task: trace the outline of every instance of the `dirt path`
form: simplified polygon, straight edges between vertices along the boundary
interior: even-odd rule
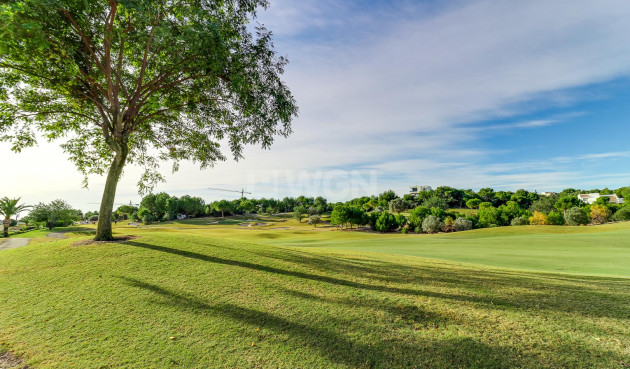
[[[0,354],[0,369],[27,369],[30,367],[26,366],[23,366],[21,360],[9,352],[5,352]]]
[[[51,232],[46,235],[46,237],[51,238],[65,239],[64,233],[60,232]]]
[[[0,250],[12,249],[15,248],[22,247],[28,245],[28,244],[31,239],[29,238],[10,238],[6,239],[2,240],[4,241],[0,241]]]

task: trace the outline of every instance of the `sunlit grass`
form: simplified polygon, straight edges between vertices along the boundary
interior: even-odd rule
[[[262,228],[233,225],[157,224],[144,229],[119,224],[117,234],[135,234],[141,237],[124,243],[74,247],[73,242],[91,237],[86,233],[67,233],[69,239],[44,242],[0,253],[0,344],[23,357],[34,368],[383,368],[622,368],[630,359],[630,278],[591,276],[586,262],[584,275],[540,272],[460,264],[433,259],[387,254],[387,247],[403,247],[405,242],[425,243],[460,254],[467,245],[457,249],[458,242],[502,240],[493,245],[509,255],[514,253],[513,241],[523,250],[532,245],[516,237],[532,237],[547,243],[547,236],[576,239],[600,235],[601,248],[627,237],[628,225],[574,229],[573,233],[521,228],[521,235],[510,235],[511,229],[434,236],[386,235],[320,230],[293,220],[275,223],[266,218],[268,225]],[[286,247],[300,239],[308,240],[309,247]],[[618,255],[610,264],[627,262]],[[377,250],[369,242],[381,243],[382,249]],[[620,250],[629,250],[626,244],[617,244]],[[590,250],[594,260],[600,249]]]

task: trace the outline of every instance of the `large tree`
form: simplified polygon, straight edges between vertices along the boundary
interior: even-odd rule
[[[274,52],[271,33],[262,26],[250,25],[258,9],[268,7],[268,0],[0,0],[0,140],[10,141],[15,152],[35,144],[35,130],[39,130],[48,140],[65,139],[62,147],[86,178],[90,174],[107,175],[100,211],[96,240],[113,239],[110,221],[117,185],[126,164],[132,163],[146,169],[138,185],[141,193],[149,191],[157,181],[164,180],[158,171],[160,160],[172,160],[174,171],[181,160],[192,160],[204,168],[226,159],[220,145],[225,142],[235,159],[241,158],[243,147],[248,144],[260,144],[267,149],[276,137],[290,134],[290,122],[297,113],[295,101],[285,83],[280,79],[287,61]]]

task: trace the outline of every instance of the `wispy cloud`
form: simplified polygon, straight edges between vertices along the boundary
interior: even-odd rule
[[[570,130],[574,117],[590,112],[559,113],[555,110],[572,111],[580,110],[575,104],[586,97],[574,89],[630,76],[630,3],[625,0],[515,0],[511,1],[485,0],[448,2],[422,2],[403,0],[367,5],[363,2],[346,0],[273,0],[271,8],[258,19],[277,34],[277,50],[291,59],[286,78],[299,103],[301,114],[294,124],[294,135],[275,144],[271,151],[247,148],[245,161],[220,163],[211,171],[200,172],[192,165],[184,165],[180,173],[168,176],[169,182],[159,188],[168,191],[199,191],[212,182],[244,186],[249,172],[269,170],[375,169],[379,172],[379,187],[405,190],[408,184],[444,184],[469,188],[481,187],[547,189],[583,183],[590,170],[602,174],[600,181],[622,182],[626,177],[614,171],[596,167],[598,160],[620,160],[628,155],[618,152],[575,155],[539,148],[539,155],[550,159],[527,160],[517,146],[509,153],[483,143],[488,136],[535,129],[549,129],[562,123]],[[60,161],[49,167],[47,187],[23,170],[25,164],[38,165],[42,157],[63,157],[57,150],[42,144],[42,155],[12,157],[5,169],[15,174],[3,180],[4,190],[14,193],[27,192],[46,198],[79,187],[80,179],[71,166]],[[128,167],[118,197],[134,194],[138,169]],[[94,178],[92,190],[77,196],[98,200],[104,179]],[[545,116],[532,114],[544,110],[553,111]],[[590,161],[588,169],[582,161]],[[507,161],[508,154],[516,156]]]

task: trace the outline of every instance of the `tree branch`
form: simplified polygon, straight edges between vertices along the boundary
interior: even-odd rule
[[[84,45],[92,57],[92,58],[102,72],[106,75],[105,69],[96,54],[92,46],[90,41],[84,33],[79,26],[76,21],[68,11],[63,8],[59,8],[62,13],[66,16],[71,23],[75,31],[80,37]]]
[[[100,125],[101,122],[88,115],[82,113],[71,111],[41,111],[43,112],[38,112],[26,114],[22,114],[15,117],[18,118],[24,118],[41,115],[63,114],[69,114],[79,116],[90,120]]]
[[[220,100],[228,102],[230,101],[218,98],[207,98],[174,106],[158,110],[152,113],[142,117],[136,120],[136,126],[141,125],[144,121],[160,114],[162,114],[172,110],[179,109],[189,105],[196,104],[209,101],[218,101]]]

